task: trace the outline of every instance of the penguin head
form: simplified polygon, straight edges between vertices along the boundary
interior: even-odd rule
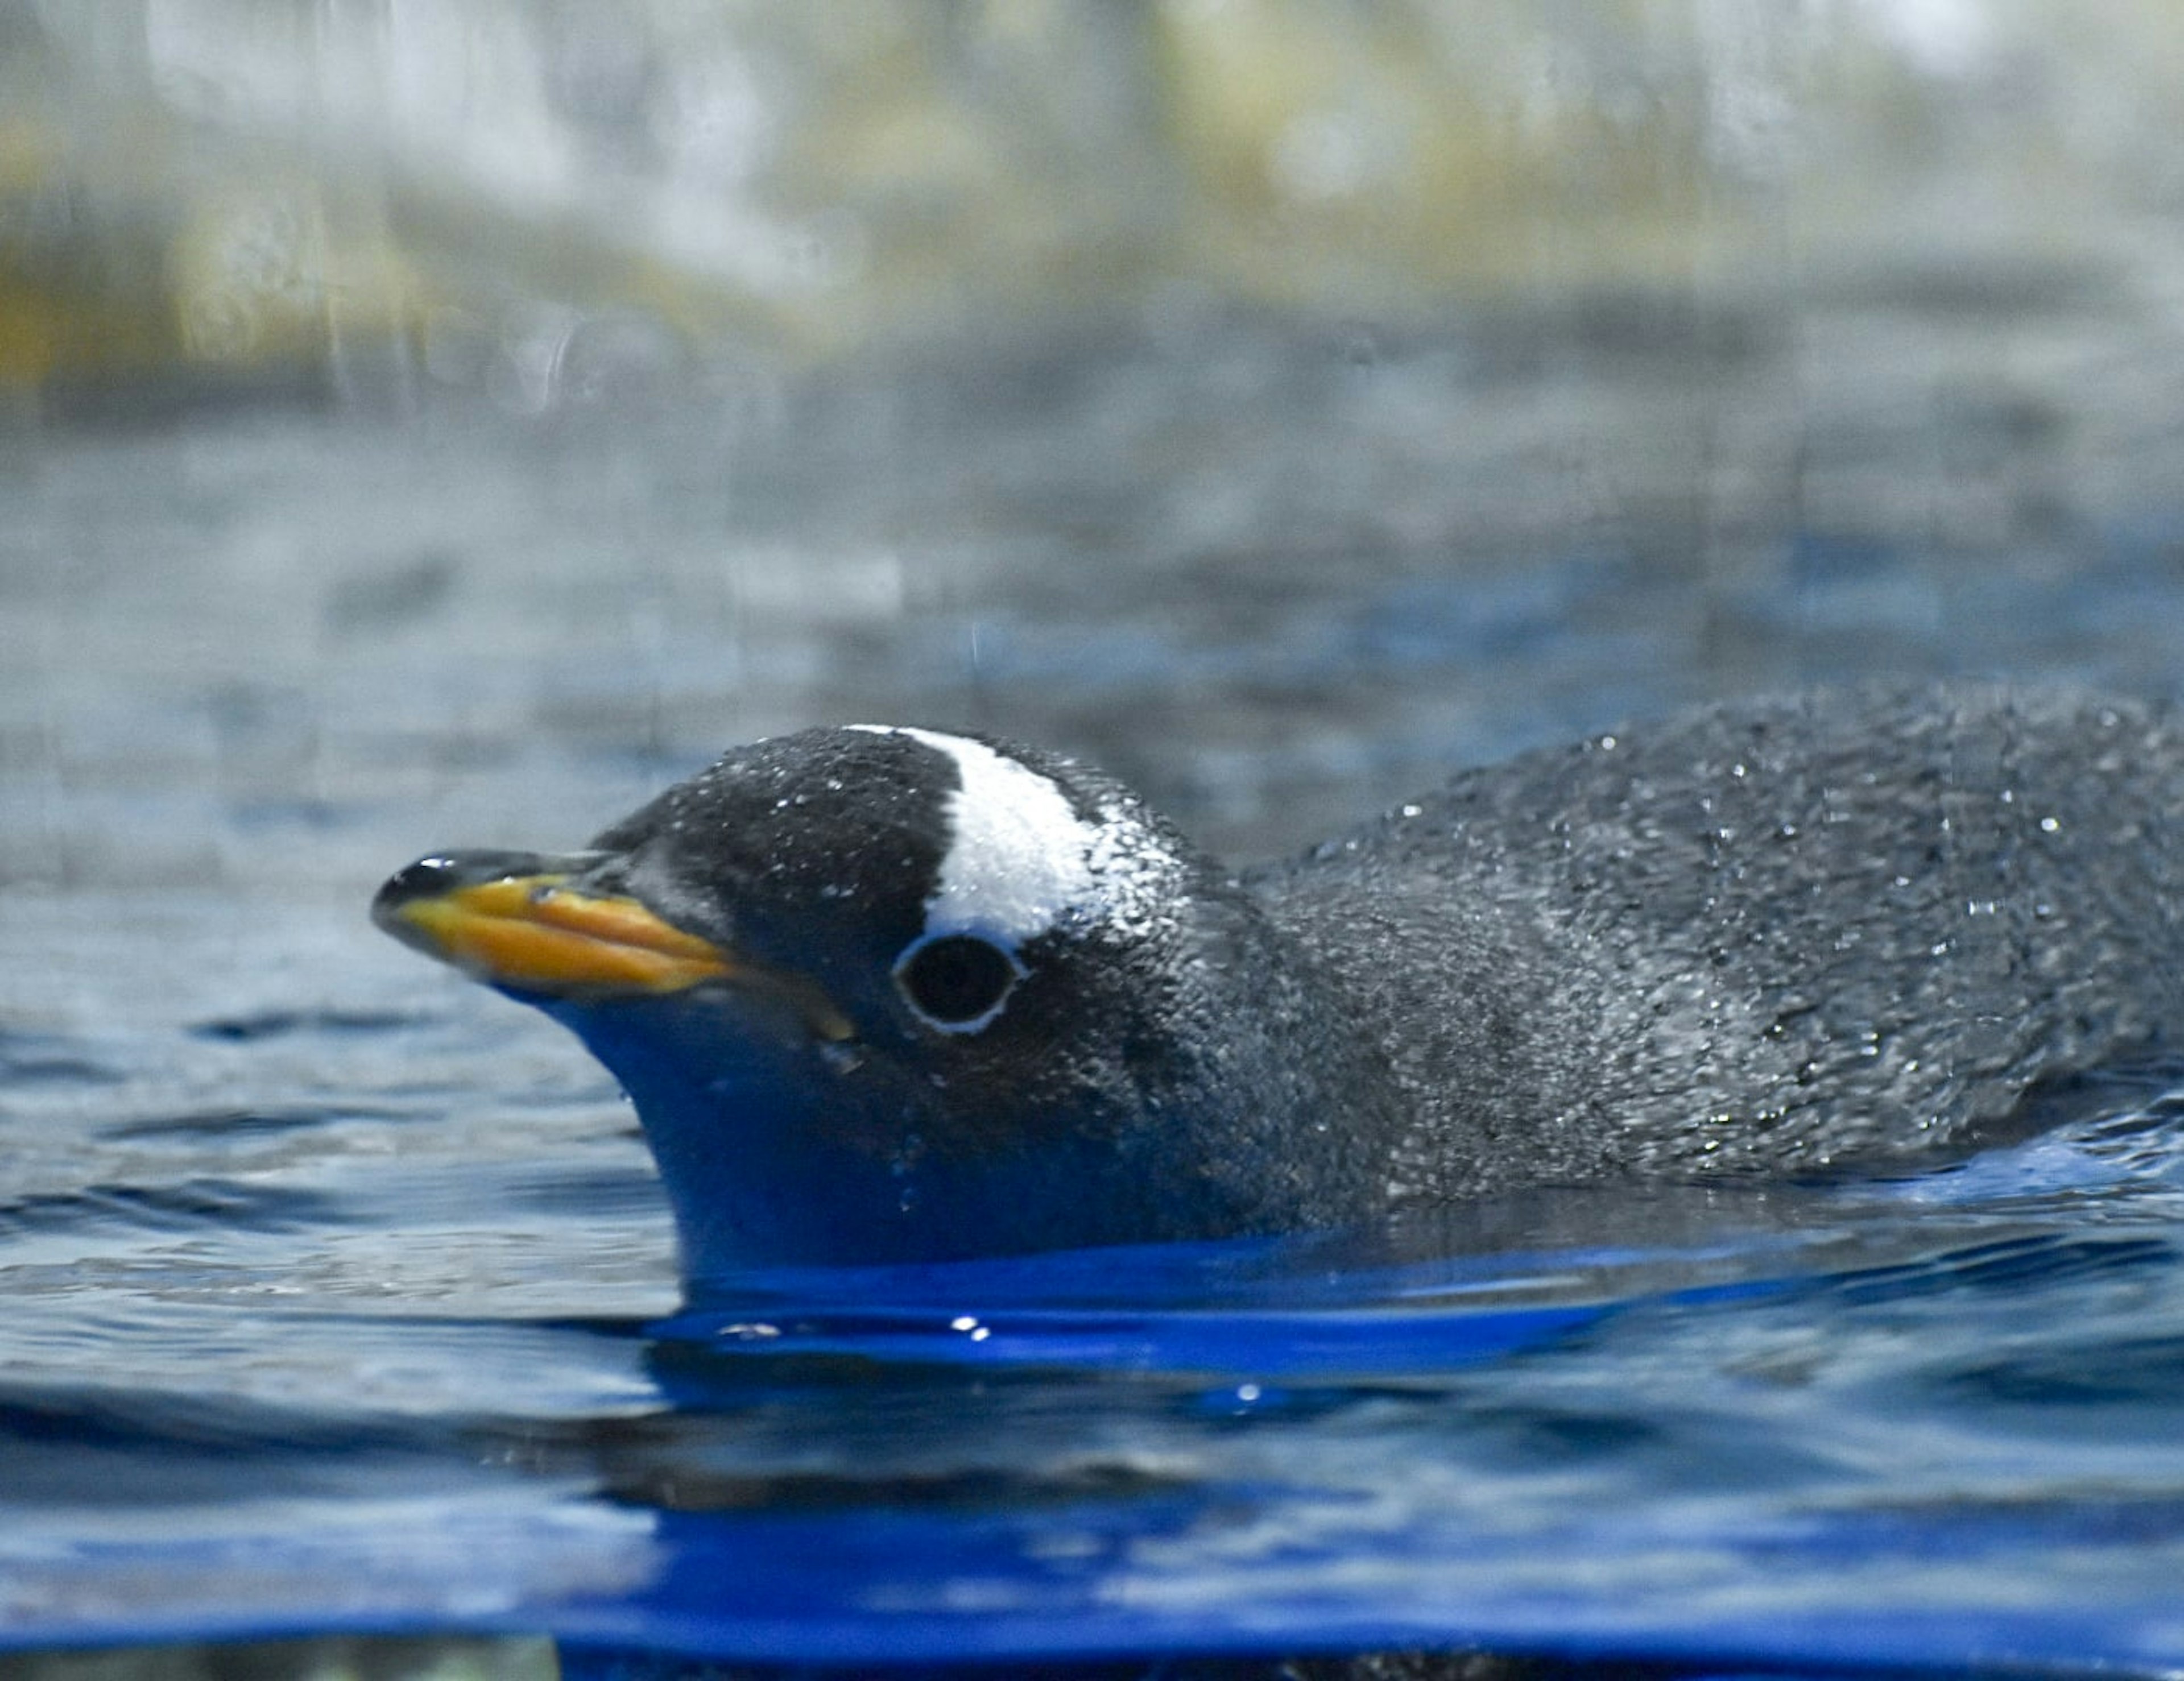
[[[1356,1071],[1310,1049],[1330,1014],[1283,937],[1235,882],[1112,777],[1057,757],[978,738],[908,728],[854,726],[807,731],[737,749],[566,856],[474,852],[425,858],[386,883],[373,911],[387,932],[554,1016],[577,1033],[632,1097],[675,1210],[688,1271],[702,1280],[758,1264],[915,1261],[1284,1228],[1340,1216],[1362,1179],[1329,1111]]]

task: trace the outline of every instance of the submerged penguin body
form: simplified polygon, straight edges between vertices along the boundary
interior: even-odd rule
[[[390,932],[550,1012],[579,1033],[632,1093],[675,1206],[690,1270],[702,1277],[753,1262],[901,1260],[1277,1230],[1368,1218],[1399,1205],[1630,1172],[1688,1176],[1901,1160],[1977,1138],[2042,1081],[2142,1052],[2184,1022],[2175,962],[2184,861],[2171,831],[2184,790],[2184,743],[2169,715],[2123,704],[1946,687],[1721,706],[1474,771],[1296,860],[1237,876],[1213,862],[1101,772],[1033,751],[919,730],[818,729],[736,751],[565,859],[485,853],[424,860],[387,883],[375,912]]]

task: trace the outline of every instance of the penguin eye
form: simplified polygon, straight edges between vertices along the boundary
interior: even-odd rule
[[[973,1032],[983,1027],[996,1015],[1022,972],[1012,955],[992,942],[972,934],[949,934],[922,942],[910,948],[894,971],[897,985],[911,1008],[930,1025],[947,1033]]]

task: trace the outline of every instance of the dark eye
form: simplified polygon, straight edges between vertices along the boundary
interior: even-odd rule
[[[977,936],[958,934],[932,938],[911,948],[894,970],[896,982],[911,1006],[931,1024],[944,1031],[966,1032],[983,1027],[995,1015],[1020,977],[1014,958],[994,943]]]

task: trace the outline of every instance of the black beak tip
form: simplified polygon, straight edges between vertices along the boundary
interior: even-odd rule
[[[375,915],[395,910],[417,899],[432,897],[452,890],[460,883],[461,875],[453,859],[437,854],[423,857],[396,872],[381,886],[372,903]]]
[[[370,909],[374,923],[398,938],[405,938],[401,912],[407,905],[497,880],[551,874],[573,874],[598,862],[601,854],[586,854],[552,856],[521,852],[483,849],[428,854],[397,871],[378,888]]]
[[[443,855],[432,855],[419,860],[393,874],[380,887],[370,903],[370,919],[378,928],[407,944],[416,943],[416,932],[401,915],[406,905],[433,899],[456,890],[469,878],[456,860]]]

